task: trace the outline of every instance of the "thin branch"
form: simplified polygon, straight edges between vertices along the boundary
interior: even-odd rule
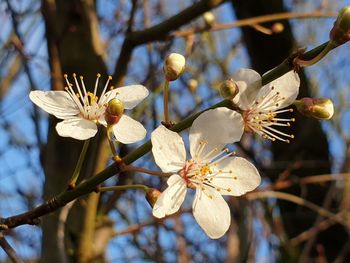
[[[261,23],[270,22],[280,20],[291,19],[295,19],[320,18],[333,18],[337,17],[338,13],[330,12],[325,13],[318,11],[314,11],[316,12],[298,13],[288,12],[272,14],[260,16],[244,19],[238,21],[225,23],[218,23],[213,25],[209,29],[211,31],[216,31],[234,28],[234,27],[253,26],[259,25]],[[208,28],[209,27],[195,28],[189,30],[173,32],[172,36],[177,37],[187,37],[194,34],[203,32],[208,31]]]
[[[0,245],[1,247],[12,261],[15,263],[24,263],[18,256],[15,251],[7,241],[2,233],[0,233]]]
[[[24,70],[27,76],[29,82],[30,88],[30,90],[36,90],[36,88],[28,63],[28,58],[26,55],[24,51],[24,43],[22,39],[22,37],[19,31],[19,25],[17,20],[17,16],[9,1],[10,0],[6,0],[8,8],[10,12],[12,20],[12,24],[14,31],[14,33],[20,44],[15,46],[22,60],[24,68]],[[33,118],[35,129],[35,131],[39,147],[40,149],[42,146],[42,137],[39,125],[39,112],[37,107],[34,107],[33,110],[34,115]]]
[[[320,232],[325,230],[336,223],[338,222],[333,218],[328,218],[324,220],[323,220],[313,227],[301,233],[297,236],[291,239],[290,242],[291,245],[296,246],[308,240],[313,237]],[[342,217],[345,213],[345,211],[342,211],[334,215],[337,217],[342,218]]]
[[[162,177],[168,177],[172,175],[172,173],[166,173],[159,171],[155,171],[151,170],[141,167],[134,166],[130,165],[125,165],[124,167],[123,165],[122,171],[128,171],[139,172],[143,173],[157,176]]]
[[[216,7],[225,2],[225,0],[201,0],[177,14],[162,22],[150,28],[140,31],[136,31],[131,33],[127,35],[123,43],[122,48],[115,66],[115,70],[113,76],[113,81],[116,86],[122,83],[122,79],[126,72],[128,63],[131,59],[132,53],[135,47],[154,41],[166,39],[169,35],[170,32],[175,30],[188,23],[205,12],[210,10]]]
[[[337,216],[333,213],[311,202],[297,196],[290,194],[282,192],[274,191],[263,191],[261,192],[254,192],[246,194],[246,198],[249,200],[252,200],[264,198],[275,198],[284,200],[297,204],[301,206],[304,206],[316,212],[320,215],[334,220],[339,223],[343,225],[350,230],[350,226],[344,219]]]
[[[350,173],[341,173],[337,174],[329,174],[310,176],[299,178],[287,180],[279,181],[263,189],[264,190],[279,190],[291,187],[292,186],[298,184],[302,185],[311,184],[319,184],[332,181],[342,180],[346,180],[350,179]]]

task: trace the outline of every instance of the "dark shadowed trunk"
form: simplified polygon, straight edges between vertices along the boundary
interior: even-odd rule
[[[94,85],[96,74],[100,73],[106,78],[106,69],[103,59],[103,49],[101,48],[97,26],[94,1],[63,1],[55,1],[43,0],[42,5],[42,10],[45,21],[51,72],[53,90],[64,90],[62,73],[67,73],[70,78],[73,72],[79,76],[83,75],[87,89],[92,90]],[[67,184],[77,162],[83,143],[72,139],[58,136],[55,127],[57,119],[52,118],[49,125],[48,142],[42,154],[43,165],[45,170],[45,177],[44,198],[47,199],[67,188]],[[43,237],[41,262],[59,263],[64,261],[64,256],[59,248],[58,233],[58,221],[60,210],[43,218]],[[71,257],[76,253],[77,249],[84,210],[81,201],[77,201],[69,213],[65,234],[66,252]],[[97,156],[99,138],[94,138],[90,144],[88,154],[84,164],[82,174],[88,176],[93,173]],[[72,262],[76,262],[73,258]]]

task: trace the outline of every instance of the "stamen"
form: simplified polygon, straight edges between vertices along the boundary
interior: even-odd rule
[[[98,72],[97,76],[94,89],[94,93],[93,94],[95,98],[96,94],[98,86],[99,80],[101,76]]]
[[[84,93],[84,99],[86,103],[86,104],[90,105],[89,104],[87,93],[85,86],[84,79],[83,81],[83,76],[80,76],[81,83]]]
[[[80,96],[80,98],[84,106],[89,106],[87,105],[86,104],[84,100],[84,96],[82,94],[78,81],[76,77],[76,75],[77,74],[73,73],[73,77],[76,85],[76,88]],[[77,97],[79,98],[78,95]]]
[[[102,92],[100,96],[100,100],[102,100],[103,96],[104,96],[108,86],[109,86],[109,83],[111,79],[112,81],[112,76],[109,76]]]
[[[195,154],[195,157],[198,158],[201,154],[203,151],[203,150],[207,144],[209,142],[205,141],[200,141],[199,144],[200,146]]]

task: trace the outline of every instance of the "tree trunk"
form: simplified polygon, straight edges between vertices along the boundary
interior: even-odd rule
[[[62,72],[70,76],[75,72],[78,76],[83,75],[87,90],[93,90],[96,74],[101,73],[105,78],[107,70],[103,60],[103,51],[97,31],[97,25],[94,2],[93,0],[83,1],[75,0],[71,1],[59,0],[42,0],[42,11],[45,22],[52,81],[52,90],[63,90],[64,86]],[[49,124],[48,143],[42,153],[42,158],[45,174],[44,199],[47,199],[67,188],[67,184],[77,162],[83,143],[72,139],[59,137],[55,129],[57,119],[51,118]],[[58,230],[58,221],[60,210],[43,218],[43,234],[41,262],[59,263],[65,261],[65,257],[59,249]],[[81,201],[77,201],[71,209],[65,227],[65,248],[73,262],[77,261],[73,258],[76,253],[79,239],[79,235],[85,212]],[[100,138],[95,137],[90,144],[81,175],[89,176],[94,172]]]

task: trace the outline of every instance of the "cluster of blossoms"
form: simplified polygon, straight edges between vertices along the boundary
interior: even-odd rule
[[[295,118],[279,117],[277,114],[294,111],[289,106],[293,103],[302,114],[322,119],[330,118],[333,113],[333,105],[324,99],[316,100],[308,99],[296,100],[299,90],[300,81],[297,74],[291,71],[262,87],[262,77],[256,72],[249,69],[241,69],[233,76],[233,80],[226,81],[222,87],[221,94],[232,102],[237,111],[221,107],[206,111],[194,120],[189,132],[189,150],[191,157],[187,159],[185,145],[180,135],[161,125],[151,133],[152,151],[156,163],[164,173],[171,173],[167,183],[168,187],[159,195],[153,204],[153,215],[159,219],[177,212],[185,199],[188,188],[196,190],[192,206],[194,218],[210,238],[219,238],[225,234],[230,225],[230,209],[222,195],[239,196],[257,188],[262,180],[259,173],[253,164],[241,157],[237,157],[224,146],[240,141],[244,132],[253,132],[265,138],[273,141],[277,140],[289,143],[294,136],[281,131],[277,127],[289,127]],[[124,114],[124,109],[132,109],[148,96],[148,91],[143,85],[134,85],[117,88],[112,87],[108,90],[111,77],[107,80],[99,97],[97,97],[100,76],[98,73],[93,92],[87,91],[83,78],[73,74],[73,84],[69,81],[67,75],[64,76],[67,86],[65,91],[32,91],[29,96],[33,102],[47,112],[63,120],[56,125],[56,130],[60,136],[83,140],[94,137],[97,132],[97,124],[106,127],[109,138],[127,144],[142,140],[146,136],[146,131],[142,124]],[[168,84],[179,77],[185,69],[185,60],[180,54],[169,54],[163,69],[168,91]],[[167,119],[167,101],[165,109]]]

